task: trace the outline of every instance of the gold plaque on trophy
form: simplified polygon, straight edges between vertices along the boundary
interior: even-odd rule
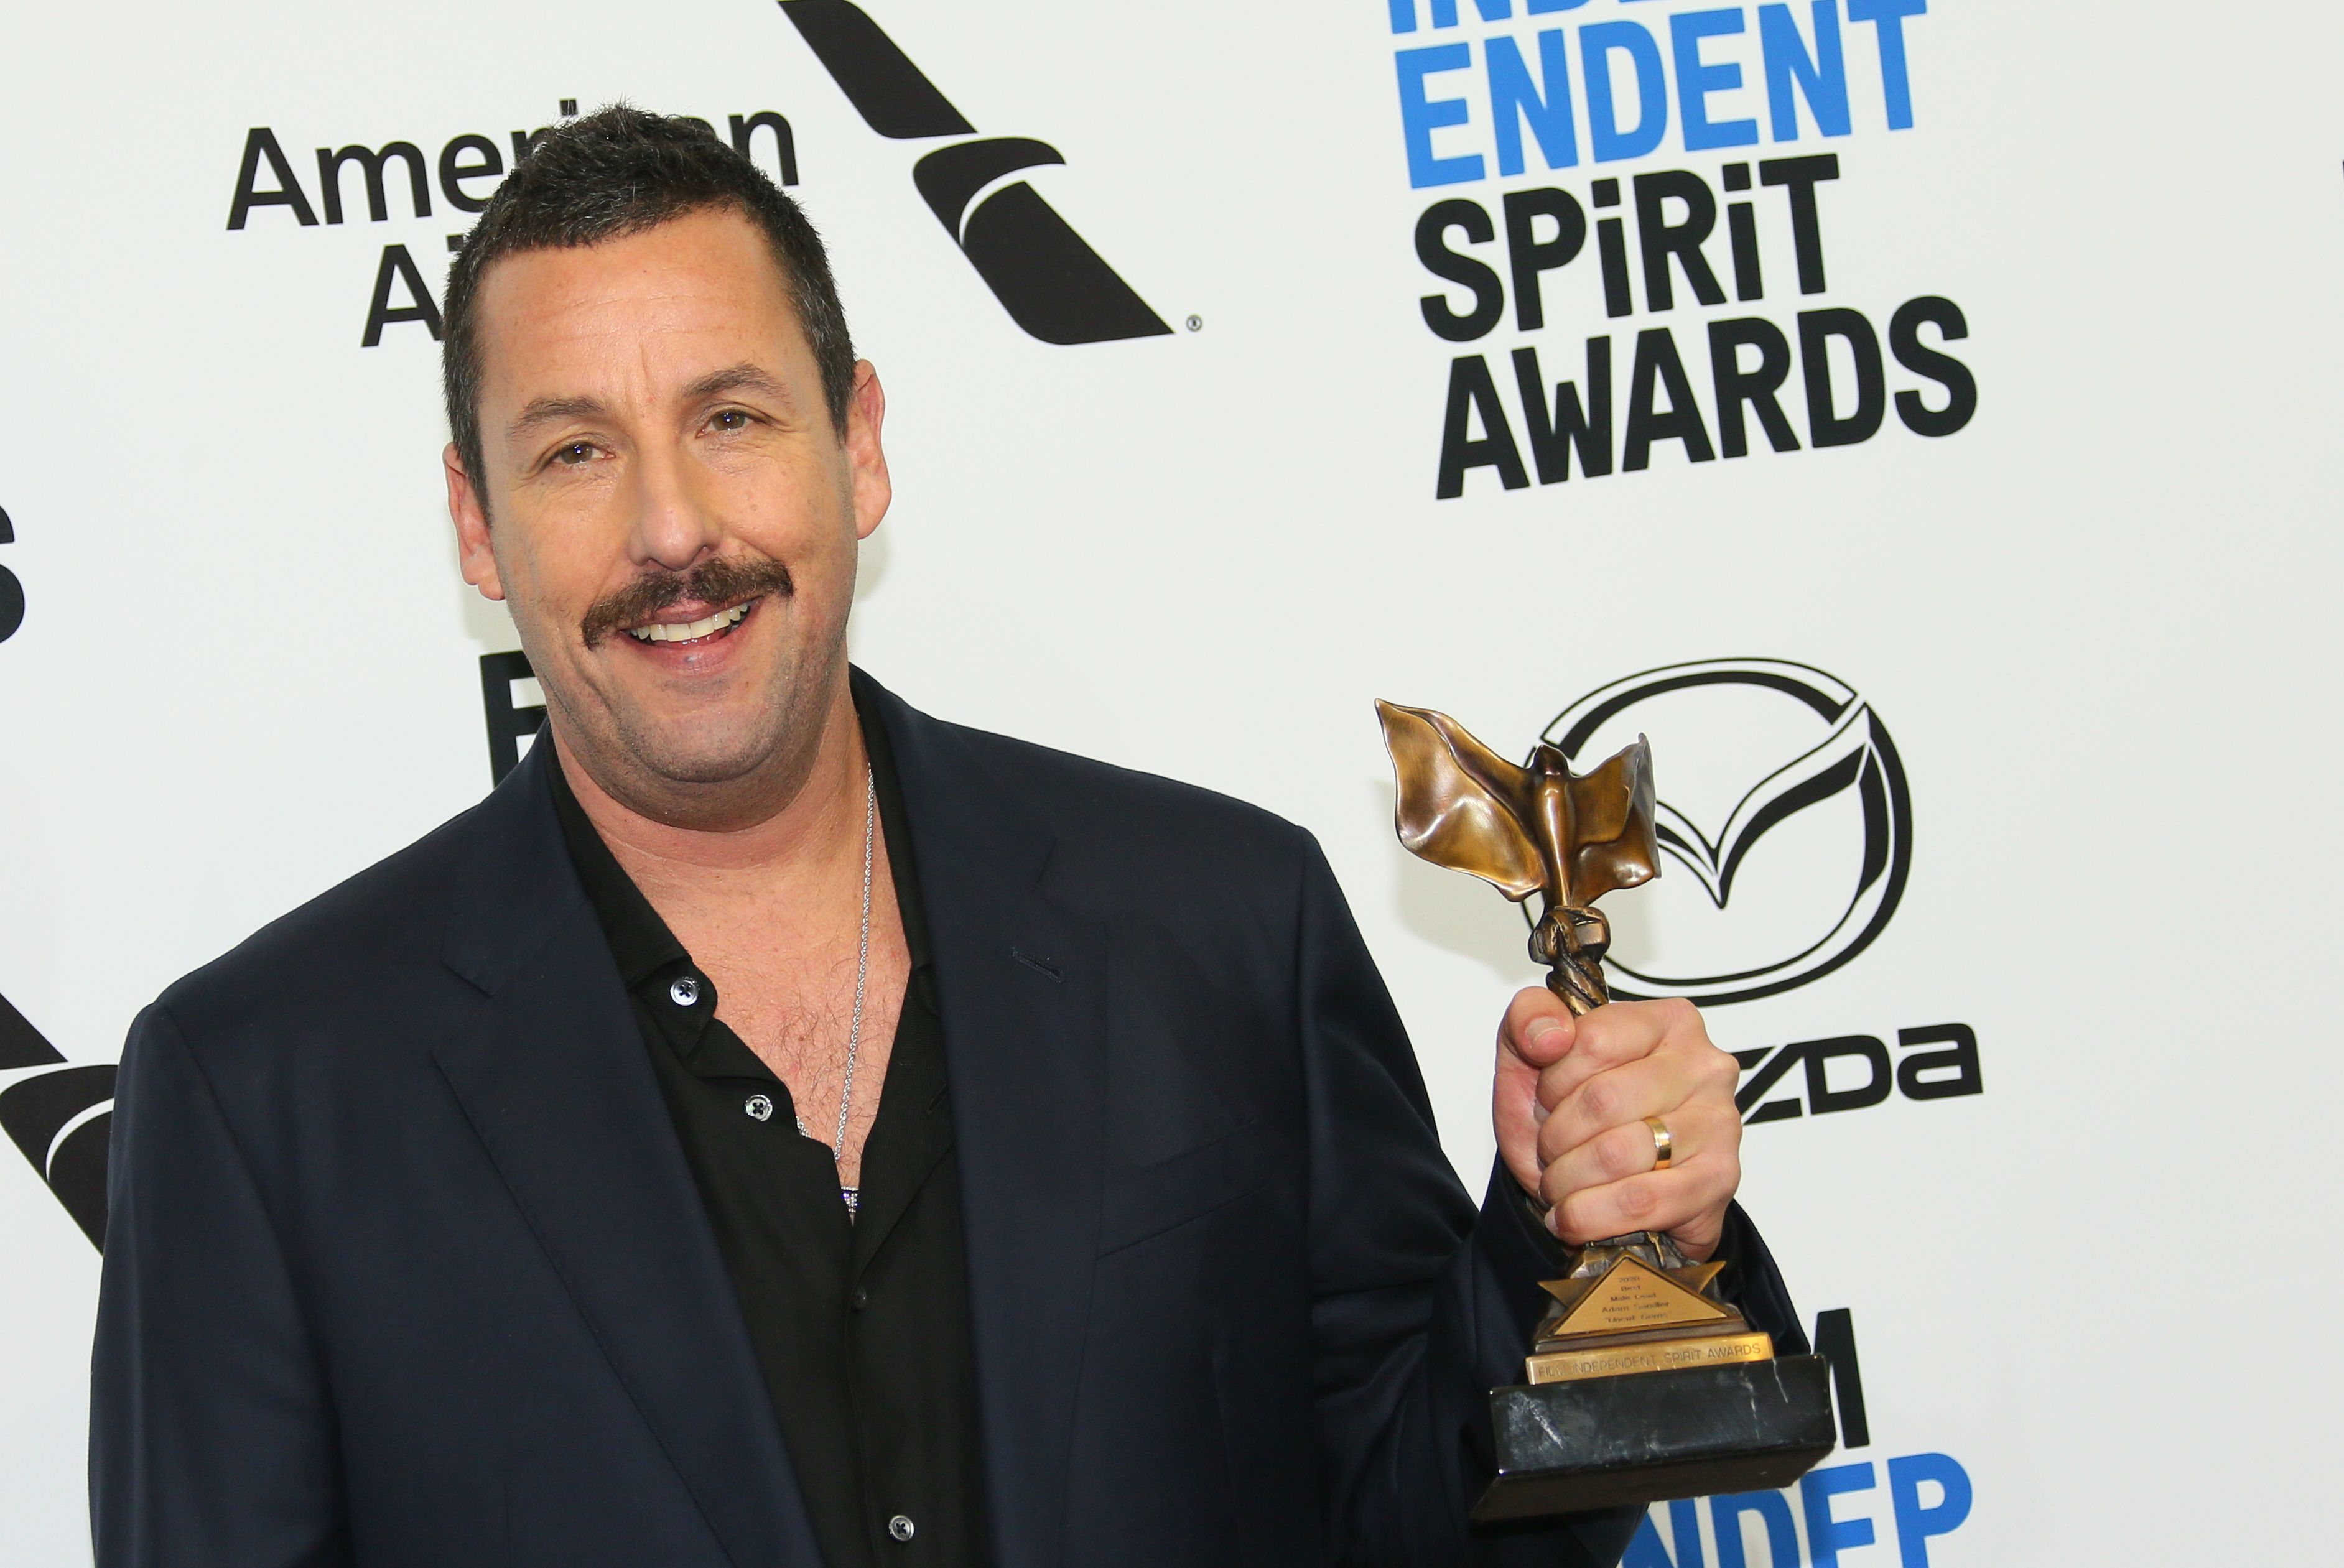
[[[1660,1271],[1631,1255],[1619,1258],[1600,1279],[1550,1281],[1543,1288],[1555,1299],[1526,1363],[1527,1381],[1532,1384],[1733,1361],[1763,1361],[1773,1355],[1771,1335],[1749,1329],[1738,1311],[1702,1292],[1723,1269],[1714,1262]]]

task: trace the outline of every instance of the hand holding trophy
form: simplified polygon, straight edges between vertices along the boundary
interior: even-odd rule
[[[1667,1235],[1647,1230],[1577,1248],[1561,1279],[1543,1283],[1551,1299],[1526,1364],[1526,1384],[1492,1392],[1498,1475],[1474,1510],[1477,1521],[1519,1518],[1787,1484],[1831,1451],[1834,1439],[1826,1363],[1818,1356],[1774,1359],[1771,1336],[1753,1329],[1718,1290],[1724,1262],[1690,1263]],[[1529,949],[1550,970],[1546,985],[1578,1017],[1609,1001],[1601,964],[1611,929],[1593,900],[1659,875],[1650,745],[1642,738],[1581,778],[1559,749],[1541,742],[1525,766],[1505,761],[1443,713],[1378,702],[1396,774],[1399,837],[1420,858],[1480,877],[1518,903],[1542,895]],[[1665,1129],[1655,1128],[1656,1155],[1666,1161]]]

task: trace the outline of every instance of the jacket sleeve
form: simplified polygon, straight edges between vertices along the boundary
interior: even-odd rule
[[[1614,1509],[1538,1525],[1478,1533],[1469,1523],[1469,1510],[1494,1472],[1487,1391],[1520,1381],[1549,1265],[1513,1206],[1500,1168],[1478,1211],[1467,1197],[1441,1148],[1415,1054],[1329,869],[1313,845],[1307,859],[1298,946],[1298,994],[1311,1154],[1309,1229],[1317,1418],[1330,1560],[1349,1564],[1534,1564],[1583,1568],[1617,1563],[1642,1512]]]
[[[94,1351],[90,1442],[90,1503],[96,1568],[322,1568],[351,1560],[341,1510],[333,1419],[321,1370],[278,1237],[213,1089],[169,1015],[156,1006],[134,1024],[122,1062],[111,1138],[109,1210]]]

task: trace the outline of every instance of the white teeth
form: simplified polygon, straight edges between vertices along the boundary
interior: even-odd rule
[[[686,642],[710,636],[718,631],[738,623],[749,612],[751,605],[742,604],[689,623],[678,624],[658,624],[629,629],[629,634],[640,641],[652,642]]]

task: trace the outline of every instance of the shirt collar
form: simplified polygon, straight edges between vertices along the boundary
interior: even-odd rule
[[[548,737],[541,734],[536,744],[549,748],[549,772],[556,809],[571,859],[603,929],[623,984],[631,989],[654,975],[681,962],[689,964],[689,955],[619,863],[579,803]]]

